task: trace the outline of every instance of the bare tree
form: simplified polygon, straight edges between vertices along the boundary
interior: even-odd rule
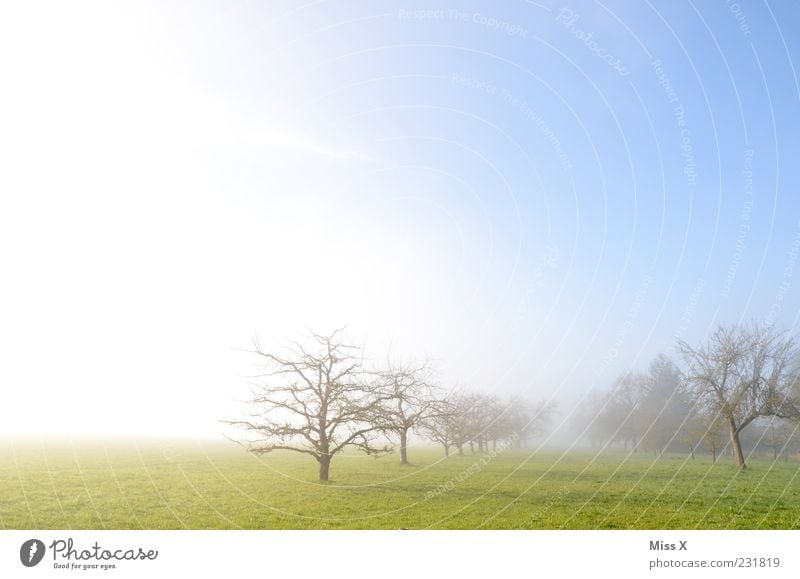
[[[436,411],[424,421],[420,426],[423,436],[436,443],[442,445],[446,457],[448,457],[451,449],[456,445],[457,434],[455,421],[449,405],[444,401],[440,401],[435,405]]]
[[[498,397],[481,394],[471,394],[463,396],[462,408],[464,421],[464,425],[471,452],[475,453],[475,444],[480,452],[488,451],[488,443],[490,438],[496,435],[498,415],[502,412]]]
[[[741,431],[760,416],[774,416],[788,418],[800,416],[796,394],[797,374],[794,364],[798,356],[796,338],[761,324],[752,323],[746,325],[718,326],[705,343],[696,349],[682,340],[677,345],[686,365],[686,380],[694,388],[697,401],[706,407],[706,415],[721,417],[727,427],[734,455],[740,468],[746,468],[740,437]]]
[[[461,394],[451,393],[434,403],[431,414],[420,424],[420,431],[426,438],[443,446],[447,458],[451,448],[457,448],[459,453],[463,455],[463,445],[469,441],[470,437],[469,419],[470,417],[471,403],[468,397]]]
[[[700,415],[702,418],[702,428],[701,437],[703,441],[712,455],[712,462],[716,463],[718,458],[719,452],[726,447],[725,438],[725,417],[716,412],[713,407],[703,409]]]
[[[773,460],[777,460],[779,456],[783,455],[784,459],[788,459],[789,449],[793,439],[797,431],[798,426],[790,421],[779,418],[772,417],[768,419],[763,419],[761,434],[759,437],[762,446],[768,447],[771,451]]]
[[[526,445],[529,440],[544,435],[557,411],[557,406],[555,402],[545,400],[533,401],[520,397],[510,397],[503,414],[498,421],[503,426],[504,438],[508,440],[513,440],[519,448]]]
[[[409,465],[407,450],[409,434],[419,429],[424,421],[434,416],[440,408],[436,399],[436,389],[432,379],[432,372],[429,362],[418,364],[394,365],[388,363],[386,369],[378,373],[378,378],[381,384],[382,395],[385,399],[379,420],[385,432],[398,436],[401,464]]]
[[[489,452],[491,446],[492,450],[497,450],[497,441],[516,442],[518,446],[522,446],[530,439],[543,433],[556,411],[556,405],[543,400],[536,403],[520,397],[510,397],[506,403],[501,402],[497,397],[483,394],[453,393],[437,404],[435,413],[424,422],[423,433],[428,439],[443,445],[446,457],[451,447],[456,447],[463,455],[463,445],[469,444],[471,451]]]
[[[260,381],[251,386],[252,397],[248,402],[253,408],[246,419],[223,421],[251,433],[252,438],[242,443],[253,453],[262,454],[278,450],[287,450],[311,455],[319,464],[319,480],[328,481],[332,457],[350,445],[370,454],[390,451],[389,447],[377,445],[381,437],[379,416],[382,405],[387,399],[371,373],[364,368],[362,349],[347,342],[342,336],[342,329],[327,335],[313,333],[311,337],[312,352],[299,342],[292,342],[281,355],[263,351],[256,339],[252,351],[264,360],[256,379]]]

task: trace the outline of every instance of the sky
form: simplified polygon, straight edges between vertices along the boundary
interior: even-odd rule
[[[646,368],[655,353],[671,353],[678,338],[698,343],[715,324],[757,319],[797,332],[800,283],[794,277],[800,245],[799,88],[795,62],[800,54],[800,7],[794,2],[549,2],[272,2],[9,2],[0,7],[0,352],[0,435],[220,436],[220,420],[240,413],[255,359],[244,351],[255,335],[268,350],[309,332],[342,327],[375,358],[432,358],[442,386],[553,399],[566,411],[590,389],[606,387],[621,372]]]

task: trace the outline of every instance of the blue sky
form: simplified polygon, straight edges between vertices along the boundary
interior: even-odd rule
[[[444,384],[569,400],[629,369],[646,367],[654,353],[670,350],[677,337],[698,342],[714,324],[757,318],[796,331],[800,300],[795,273],[800,231],[797,152],[800,99],[796,70],[798,6],[791,2],[519,2],[338,2],[61,4],[5,7],[0,32],[6,83],[0,115],[5,127],[0,145],[10,168],[2,177],[2,205],[3,268],[14,282],[0,290],[4,346],[14,361],[3,369],[3,381],[20,385],[1,423],[11,433],[36,429],[22,412],[43,390],[73,417],[52,413],[53,431],[142,433],[137,415],[147,412],[149,432],[214,435],[221,410],[241,392],[250,361],[230,351],[258,333],[268,345],[311,328],[346,325],[375,352],[436,358]],[[133,388],[142,393],[128,419],[95,410]],[[175,423],[189,393],[199,410]],[[72,396],[47,384],[70,383]],[[41,364],[43,342],[53,359]]]

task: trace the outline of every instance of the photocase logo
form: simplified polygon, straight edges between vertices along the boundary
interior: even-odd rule
[[[40,563],[45,554],[45,546],[43,542],[37,539],[30,539],[23,543],[20,549],[20,559],[23,565],[27,567],[33,567]]]
[[[76,545],[72,538],[55,539],[47,547],[40,539],[31,539],[24,542],[20,548],[20,562],[27,567],[34,567],[40,563],[48,550],[52,555],[54,569],[79,569],[83,570],[98,569],[102,570],[115,569],[120,562],[156,560],[159,554],[158,550],[140,547],[120,548],[105,548],[97,541],[90,545]]]

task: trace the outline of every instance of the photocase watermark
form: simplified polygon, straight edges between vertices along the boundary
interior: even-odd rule
[[[738,24],[741,31],[745,36],[749,36],[753,33],[751,31],[745,15],[740,4],[732,0],[725,0],[726,5]]]
[[[162,447],[161,452],[162,458],[167,462],[171,463],[175,463],[180,457],[180,453],[177,446],[171,443]]]
[[[769,310],[765,323],[768,327],[774,324],[782,309],[785,297],[791,287],[798,256],[800,253],[800,221],[796,226],[797,230],[793,239],[782,274],[782,280],[779,286],[773,303]]]
[[[603,375],[607,369],[619,355],[619,351],[635,323],[653,280],[653,276],[648,273],[643,279],[635,295],[632,303],[628,310],[624,321],[618,330],[615,338],[610,347],[602,359],[600,364],[594,376],[598,378]]]
[[[471,90],[485,93],[494,96],[498,96],[501,90],[498,86],[483,80],[465,76],[458,73],[452,73],[449,78],[453,83]]]
[[[558,248],[549,246],[545,248],[545,253],[537,261],[531,276],[528,281],[525,288],[525,292],[516,312],[515,318],[515,322],[519,322],[524,318],[528,311],[530,303],[532,302],[537,291],[544,286],[545,270],[552,270],[556,268],[560,258],[560,252]]]
[[[397,14],[398,19],[405,20],[415,20],[419,21],[436,20],[444,20],[450,9],[409,9],[399,8]]]
[[[522,526],[525,528],[529,528],[535,525],[536,522],[556,505],[560,501],[567,496],[571,492],[569,488],[564,487],[556,493],[548,497],[546,501],[529,515],[528,521],[527,525]]]
[[[48,551],[52,554],[52,565],[53,569],[76,570],[108,570],[117,568],[119,561],[153,561],[159,556],[159,550],[140,548],[104,548],[96,541],[90,546],[76,547],[75,541],[71,538],[53,540],[47,548],[40,539],[31,539],[24,542],[20,548],[20,562],[26,567],[33,567],[41,563]]]
[[[695,188],[697,179],[697,171],[693,151],[691,130],[687,124],[685,110],[669,78],[664,69],[660,59],[656,59],[651,64],[657,76],[660,85],[665,91],[669,102],[673,107],[673,112],[680,134],[680,146],[681,156],[683,160],[683,172],[687,180],[687,188]]]
[[[744,181],[743,191],[744,197],[742,209],[740,216],[739,229],[734,248],[734,252],[729,265],[726,277],[724,281],[721,297],[728,297],[734,280],[740,266],[742,257],[746,243],[752,225],[750,225],[753,207],[753,177],[752,164],[754,152],[751,148],[744,151],[744,163],[742,173]]]
[[[690,323],[694,316],[695,311],[700,299],[700,297],[706,286],[707,282],[701,277],[697,282],[679,321],[679,325],[674,335],[675,340],[676,342],[683,339],[688,329]]]
[[[563,170],[568,171],[573,167],[572,163],[556,133],[550,126],[526,100],[518,98],[507,89],[482,80],[469,77],[453,72],[450,77],[452,82],[464,87],[498,97],[505,103],[518,111],[529,122],[533,124],[552,147]]]
[[[454,8],[426,9],[409,9],[399,8],[396,16],[399,20],[420,21],[429,21],[444,20],[476,24],[494,32],[502,33],[508,36],[517,36],[525,39],[530,32],[519,24],[515,24],[480,12],[474,12],[464,11]]]
[[[515,433],[496,448],[490,451],[461,471],[454,477],[444,483],[440,484],[425,494],[425,500],[430,500],[453,490],[457,484],[461,484],[476,474],[480,473],[484,467],[488,466],[500,453],[512,447],[515,442],[519,437]]]
[[[511,106],[519,111],[527,121],[533,123],[551,146],[558,157],[559,163],[564,170],[568,170],[572,169],[572,165],[571,161],[564,150],[559,138],[550,126],[528,102],[515,96],[507,90],[503,89],[501,92],[500,97]]]
[[[23,543],[20,549],[20,562],[26,567],[33,567],[39,564],[42,560],[45,554],[46,550],[44,543],[38,539],[30,539]]]
[[[628,76],[630,72],[629,68],[616,56],[600,45],[594,37],[595,33],[591,31],[586,31],[576,26],[582,16],[570,8],[562,7],[556,15],[556,21],[561,23],[573,36],[582,42],[589,50],[593,52],[605,63],[614,70],[621,76]]]

